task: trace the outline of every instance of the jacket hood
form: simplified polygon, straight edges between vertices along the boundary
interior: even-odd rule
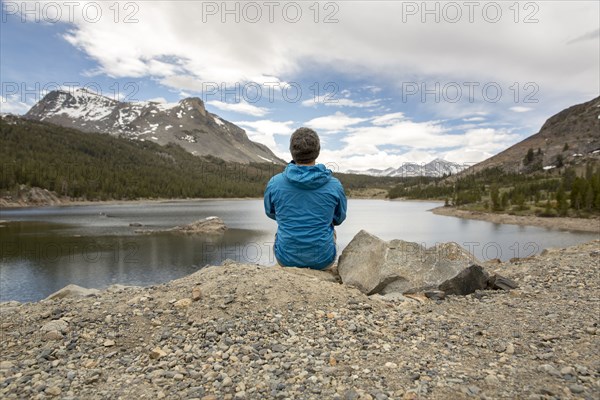
[[[332,171],[328,169],[322,164],[317,164],[313,166],[299,166],[293,162],[288,164],[284,172],[284,175],[289,182],[295,186],[304,189],[316,189],[328,183],[331,179]]]

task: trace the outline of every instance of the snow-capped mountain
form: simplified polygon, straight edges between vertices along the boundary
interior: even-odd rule
[[[412,177],[416,176],[439,177],[446,175],[453,175],[467,168],[469,166],[451,162],[438,158],[426,164],[408,163],[403,163],[400,167],[396,168],[391,167],[384,170],[374,169],[369,169],[364,171],[348,170],[347,173],[356,174],[361,174],[375,176],[400,177]]]
[[[271,162],[280,164],[284,163],[265,146],[250,140],[243,129],[205,110],[203,101],[198,98],[186,98],[177,103],[137,102],[120,102],[84,89],[73,91],[53,91],[49,93],[26,113],[25,117],[34,120],[44,121],[88,132],[97,132],[123,136],[132,139],[153,141],[159,144],[177,143],[192,154],[203,156],[212,155],[228,161],[246,162]]]

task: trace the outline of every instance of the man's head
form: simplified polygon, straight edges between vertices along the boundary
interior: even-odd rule
[[[313,162],[318,158],[320,151],[320,142],[319,137],[315,131],[305,127],[301,127],[293,133],[290,139],[290,150],[293,160],[298,164],[309,164]]]

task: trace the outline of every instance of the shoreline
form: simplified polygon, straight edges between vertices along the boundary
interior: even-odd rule
[[[533,216],[520,216],[505,214],[483,213],[484,212],[457,209],[453,207],[440,206],[430,210],[428,210],[437,215],[484,221],[500,224],[506,224],[526,226],[533,226],[554,229],[593,233],[600,233],[600,220],[596,218],[585,219],[581,218],[563,217],[556,217],[548,218]]]
[[[0,203],[0,211],[5,210],[50,207],[85,206],[104,205],[135,204],[142,204],[146,203],[150,204],[165,203],[191,202],[198,201],[213,201],[229,200],[233,201],[256,200],[262,200],[264,197],[232,197],[230,198],[217,197],[213,198],[175,198],[171,199],[167,198],[155,199],[118,200],[74,200],[62,199],[58,202],[53,202],[42,204],[26,203],[10,202]],[[347,196],[348,199],[357,200],[371,200],[394,201],[417,202],[439,203],[441,201],[405,199],[392,199],[377,197]]]
[[[451,295],[442,300],[421,297],[366,295],[354,288],[340,283],[328,272],[233,263],[205,268],[167,283],[145,287],[116,285],[106,290],[27,303],[9,302],[0,304],[3,334],[0,343],[0,395],[4,398],[97,398],[174,398],[174,393],[183,398],[244,400],[255,399],[307,398],[306,393],[316,394],[310,398],[343,399],[466,399],[480,393],[482,398],[548,398],[547,393],[559,393],[563,399],[593,398],[600,387],[597,358],[592,350],[600,344],[600,328],[589,313],[597,307],[597,295],[600,285],[595,266],[600,256],[597,240],[560,249],[553,248],[538,256],[484,265],[489,273],[498,273],[517,283],[517,289],[480,291],[464,296]]]

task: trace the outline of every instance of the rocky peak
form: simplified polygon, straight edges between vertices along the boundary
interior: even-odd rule
[[[207,111],[203,101],[196,97],[183,99],[177,103],[139,102],[120,102],[84,89],[79,89],[70,92],[59,90],[50,92],[24,116],[29,119],[43,121],[88,132],[108,133],[142,141],[149,140],[162,145],[176,143],[194,155],[212,155],[228,161],[246,162],[268,162],[282,164],[286,163],[277,157],[265,146],[250,140],[243,129]]]

